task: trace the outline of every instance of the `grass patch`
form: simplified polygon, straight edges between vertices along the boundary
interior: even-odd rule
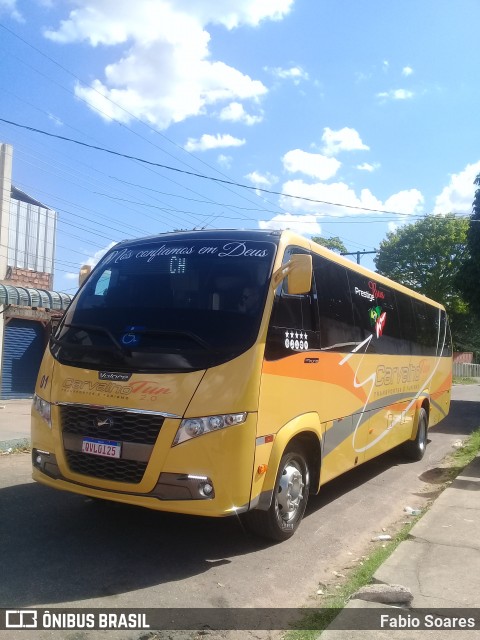
[[[454,376],[453,379],[453,384],[462,385],[466,385],[479,384],[480,380],[478,378],[464,377],[460,377]]]
[[[454,467],[460,471],[476,457],[480,450],[480,427],[473,432],[459,449],[453,453],[452,457],[454,465]]]
[[[319,633],[327,628],[345,606],[351,596],[363,586],[371,583],[373,576],[377,570],[393,552],[401,542],[408,538],[410,530],[421,516],[416,516],[395,535],[391,541],[385,542],[376,548],[356,567],[350,571],[345,582],[338,587],[334,585],[327,588],[321,597],[322,601],[315,613],[306,613],[304,617],[294,625],[295,630],[290,631],[284,636],[284,640],[312,640],[318,637]]]
[[[22,441],[13,442],[10,446],[6,445],[4,448],[0,447],[0,455],[6,455],[22,453],[31,453],[31,446],[29,440],[26,439]]]
[[[370,584],[376,571],[394,551],[400,543],[408,538],[410,531],[414,525],[422,516],[415,516],[408,524],[403,526],[393,539],[377,547],[364,559],[362,564],[350,570],[343,584],[336,586],[332,585],[325,589],[315,613],[308,613],[308,609],[303,618],[294,624],[294,630],[290,631],[284,636],[284,640],[313,640],[318,638],[319,634],[329,626],[347,603],[351,596],[363,586]],[[448,457],[446,461],[446,471],[444,488],[480,453],[480,426],[468,438],[460,448]]]

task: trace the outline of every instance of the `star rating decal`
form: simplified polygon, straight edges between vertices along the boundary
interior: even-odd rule
[[[308,335],[302,331],[294,330],[285,330],[285,340],[284,344],[287,349],[302,350],[308,350]]]

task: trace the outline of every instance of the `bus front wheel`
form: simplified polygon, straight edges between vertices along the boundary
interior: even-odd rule
[[[286,450],[281,459],[272,498],[271,505],[267,511],[255,510],[247,513],[245,521],[250,530],[256,534],[277,541],[282,541],[292,537],[303,517],[307,503],[310,483],[308,465],[302,448],[293,446]]]

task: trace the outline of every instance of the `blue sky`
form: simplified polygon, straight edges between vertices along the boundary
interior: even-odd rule
[[[479,0],[405,0],[394,2],[373,0],[105,0],[0,0],[0,118],[165,166],[159,167],[84,147],[0,122],[0,140],[14,146],[13,178],[15,185],[59,212],[54,289],[74,291],[79,265],[95,261],[109,245],[122,239],[182,228],[293,228],[306,235],[339,236],[350,251],[374,250],[394,226],[412,222],[427,214],[470,214],[475,187],[472,180],[480,171],[479,84],[480,50],[478,46]],[[182,173],[191,172],[252,187],[248,189]],[[373,256],[364,256],[361,263],[373,269]],[[254,186],[280,194],[256,192]]]

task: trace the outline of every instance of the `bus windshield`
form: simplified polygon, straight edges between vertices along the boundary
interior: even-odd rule
[[[53,356],[64,364],[99,369],[108,368],[123,371],[177,372],[203,369],[220,364],[240,354],[253,345],[258,333],[277,245],[269,242],[226,240],[168,240],[153,238],[132,243],[123,243],[107,253],[92,273],[68,309],[50,346]]]

